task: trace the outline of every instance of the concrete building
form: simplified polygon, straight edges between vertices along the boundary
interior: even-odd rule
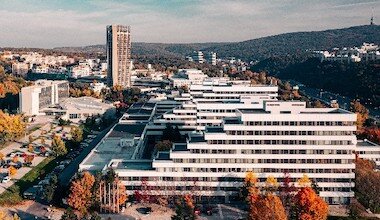
[[[35,81],[35,85],[22,88],[19,95],[20,99],[20,112],[25,113],[25,115],[35,115],[44,114],[42,110],[48,107],[53,106],[63,101],[69,97],[69,81],[57,81],[39,80]]]
[[[107,40],[106,44],[107,50],[107,83],[110,88],[115,85],[119,85],[126,88],[131,86],[131,67],[132,69],[131,60],[131,47],[130,30],[130,26],[116,25],[110,25],[106,27],[107,35]]]
[[[86,118],[93,116],[100,115],[105,115],[105,117],[110,116],[108,117],[113,117],[115,112],[115,107],[110,103],[104,103],[101,99],[97,99],[92,97],[80,97],[78,98],[68,98],[58,103],[54,106],[49,107],[44,109],[43,112],[47,115],[51,115],[60,116],[60,118],[78,123],[78,122],[86,120]]]
[[[29,70],[29,65],[27,63],[21,62],[14,62],[16,63],[12,63],[12,74],[15,75],[21,76],[24,77],[26,76]]]
[[[177,88],[185,86],[189,87],[190,85],[197,84],[202,84],[207,77],[208,79],[208,76],[204,74],[201,70],[193,69],[179,69],[177,74],[176,74],[169,78],[171,82],[173,87],[177,87]]]
[[[204,54],[204,58],[206,62],[211,64],[212,65],[216,65],[217,58],[217,54],[214,52],[208,52]]]

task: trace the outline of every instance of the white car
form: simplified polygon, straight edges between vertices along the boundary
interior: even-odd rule
[[[1,181],[1,183],[6,183],[10,181],[11,180],[9,176],[7,176],[3,177],[3,179]]]

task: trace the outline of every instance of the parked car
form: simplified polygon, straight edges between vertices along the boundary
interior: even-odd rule
[[[11,180],[9,176],[8,175],[6,176],[1,179],[1,183],[6,183],[10,181]]]

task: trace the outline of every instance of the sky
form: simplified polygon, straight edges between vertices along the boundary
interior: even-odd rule
[[[311,31],[340,28],[368,24],[373,11],[375,18],[375,23],[380,24],[380,0],[124,0],[0,0],[0,47],[28,47],[49,48],[65,46],[82,46],[98,44],[105,44],[106,25],[113,24],[131,25],[132,42],[171,43],[222,42],[233,42],[246,40],[283,33],[301,31]]]

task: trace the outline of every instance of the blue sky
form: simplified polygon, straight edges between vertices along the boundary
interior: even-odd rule
[[[105,26],[109,24],[126,24],[131,26],[132,32],[132,40],[140,42],[186,43],[191,42],[226,42],[246,40],[275,34],[298,31],[308,31],[347,27],[357,25],[368,24],[373,9],[376,23],[380,24],[380,7],[380,0],[202,0],[103,0],[0,0],[0,47],[12,46],[17,47],[39,47],[48,48],[62,46],[80,46],[105,43]]]

